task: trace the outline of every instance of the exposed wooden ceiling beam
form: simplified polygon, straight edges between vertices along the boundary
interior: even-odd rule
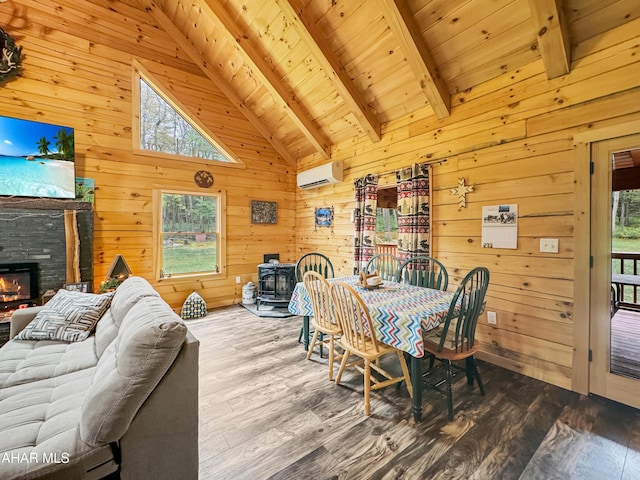
[[[174,24],[172,20],[165,12],[161,4],[153,0],[139,0],[140,4],[152,15],[155,20],[172,38],[176,43],[194,62],[227,98],[234,104],[245,117],[270,143],[274,148],[291,166],[296,167],[296,160],[282,143],[277,140],[257,115],[245,105],[243,101],[228,84],[215,68],[210,66],[216,63],[202,57],[201,49],[182,33]]]
[[[529,0],[532,16],[536,29],[538,42],[548,79],[555,78],[569,73],[570,69],[570,36],[562,6],[562,0]]]
[[[202,13],[214,20],[224,31],[252,72],[281,106],[307,139],[326,160],[330,157],[330,142],[311,120],[308,113],[291,92],[287,90],[280,76],[268,61],[265,54],[257,50],[224,7],[216,0],[193,0],[196,4],[200,6]]]
[[[305,6],[298,0],[275,0],[287,19],[301,38],[303,43],[312,53],[333,84],[336,89],[359,123],[374,143],[381,139],[381,127],[375,111],[365,102],[363,97],[327,43],[316,23],[309,21],[304,14]]]
[[[402,51],[405,55],[410,66],[429,102],[438,118],[444,118],[450,115],[451,98],[444,80],[440,76],[435,62],[420,32],[410,11],[404,0],[378,0],[393,32],[400,42]]]
[[[638,166],[640,166],[640,149],[638,149],[630,151],[630,154],[633,161],[633,165],[637,167]]]

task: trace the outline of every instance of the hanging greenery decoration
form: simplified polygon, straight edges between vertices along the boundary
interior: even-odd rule
[[[0,50],[1,54],[0,59],[0,84],[18,75],[21,71],[21,47],[16,46],[15,42],[12,37],[1,28],[0,29]]]

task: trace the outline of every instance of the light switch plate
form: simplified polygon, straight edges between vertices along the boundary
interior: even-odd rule
[[[559,250],[558,245],[558,239],[546,238],[540,238],[540,252],[547,253],[558,253]]]
[[[490,324],[497,324],[497,319],[496,312],[491,311],[487,311],[487,322]]]

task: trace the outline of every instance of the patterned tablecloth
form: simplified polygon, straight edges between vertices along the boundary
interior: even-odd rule
[[[358,286],[359,276],[351,276],[332,279],[328,282],[340,280],[354,287],[368,307],[371,316],[374,321],[378,340],[407,352],[416,357],[424,357],[424,349],[422,333],[438,326],[445,318],[454,293],[386,281],[381,288],[371,290]],[[302,282],[296,284],[288,308],[291,313],[302,316],[313,316],[312,307],[309,296]]]

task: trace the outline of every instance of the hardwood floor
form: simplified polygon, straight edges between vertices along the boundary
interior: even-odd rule
[[[611,320],[611,372],[633,378],[640,379],[640,312],[627,310],[623,309],[619,309]]]
[[[581,479],[640,479],[640,411],[596,397],[585,397],[479,361],[487,395],[482,397],[476,387],[468,387],[463,377],[454,390],[455,421],[448,422],[445,398],[436,392],[425,390],[423,422],[417,425],[411,420],[410,400],[405,388],[390,387],[372,393],[370,418],[363,414],[362,376],[345,372],[341,387],[328,382],[326,359],[319,360],[317,353],[310,362],[297,341],[301,318],[258,318],[237,305],[215,310],[203,319],[187,321],[189,327],[200,342],[200,479],[382,479]]]

